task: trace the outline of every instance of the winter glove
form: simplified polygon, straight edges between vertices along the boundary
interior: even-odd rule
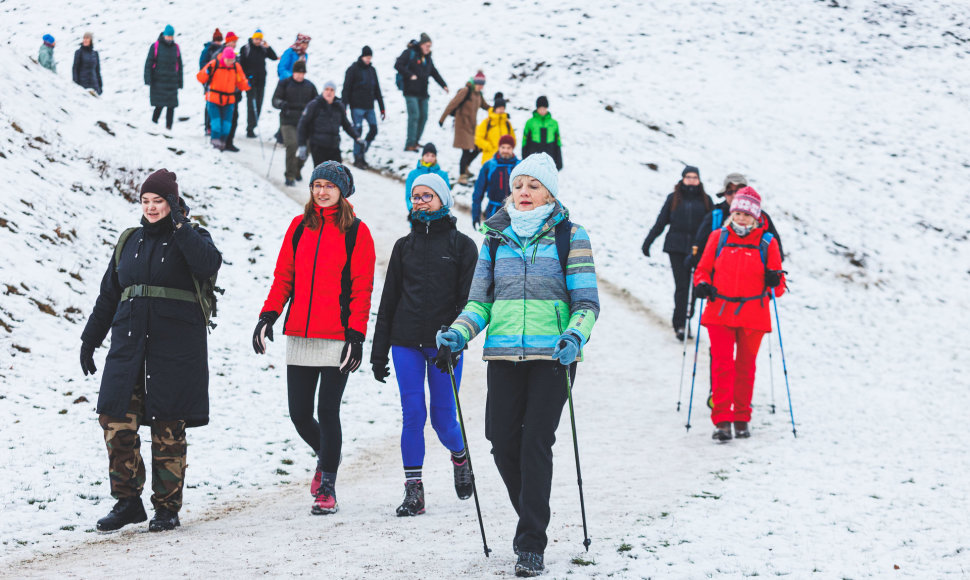
[[[381,109],[380,114],[381,121],[384,121],[386,117],[385,111]]]
[[[91,375],[93,376],[97,370],[93,358],[95,347],[86,343],[82,343],[80,354],[80,361],[82,370],[84,376]]]
[[[273,332],[272,327],[279,316],[278,312],[268,311],[261,314],[258,322],[254,331],[252,341],[254,350],[256,354],[265,354],[266,350],[266,344],[265,340],[273,341]]]
[[[473,218],[473,229],[476,231],[480,230],[479,229],[481,224],[480,220],[474,220]]]
[[[386,378],[389,377],[390,373],[389,367],[387,361],[381,362],[372,362],[372,370],[374,378],[379,382],[384,383]]]
[[[778,286],[781,282],[781,275],[785,272],[781,271],[767,270],[765,272],[765,283],[767,287],[773,288]]]
[[[301,161],[305,161],[306,160],[308,156],[307,152],[307,148],[305,145],[299,147],[297,152],[297,156]]]
[[[459,352],[464,348],[466,341],[459,331],[449,328],[444,328],[436,334],[436,344],[439,348],[446,345],[452,352]]]
[[[580,347],[580,339],[572,332],[566,332],[559,337],[557,344],[552,354],[552,358],[559,361],[563,365],[568,366],[574,362],[579,353]]]
[[[646,257],[650,257],[650,246],[651,244],[646,241],[645,241],[642,246],[642,252]]]
[[[449,369],[454,369],[457,365],[461,355],[460,352],[452,352],[450,348],[446,345],[441,345],[433,361],[436,367],[443,373],[449,373]]]
[[[173,222],[176,226],[186,223],[189,221],[185,214],[182,204],[181,205],[177,196],[164,196],[169,205],[171,210],[170,214]]]
[[[352,329],[347,329],[345,333],[345,339],[346,341],[341,354],[341,363],[339,369],[341,373],[348,374],[356,371],[359,367],[362,361],[362,354],[363,344],[365,337],[362,333]]]
[[[707,283],[703,282],[695,286],[694,291],[694,297],[701,299],[713,299],[716,291],[714,287]]]

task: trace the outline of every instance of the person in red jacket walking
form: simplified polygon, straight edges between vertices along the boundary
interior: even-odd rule
[[[710,234],[694,276],[696,297],[709,300],[700,322],[708,329],[712,355],[713,400],[712,421],[717,427],[712,437],[720,442],[732,439],[732,422],[736,438],[750,438],[751,402],[756,369],[756,358],[763,335],[771,332],[769,304],[771,288],[778,297],[785,291],[785,274],[782,270],[778,240],[765,237],[767,229],[761,220],[761,197],[752,187],[746,187],[736,192],[730,208],[731,216],[729,223]]]
[[[342,396],[349,374],[359,368],[370,309],[375,267],[374,241],[367,226],[355,217],[353,208],[347,200],[354,192],[353,177],[349,170],[339,162],[327,161],[313,169],[310,181],[311,196],[303,214],[293,219],[285,235],[274,272],[274,280],[253,335],[253,347],[257,354],[265,354],[266,339],[273,340],[272,326],[290,301],[283,332],[288,338],[286,352],[289,413],[298,433],[317,455],[318,465],[310,487],[314,500],[311,512],[316,515],[336,513],[335,482],[341,455],[342,435],[339,413]],[[313,416],[313,401],[319,381],[320,387],[317,403],[318,422]]]

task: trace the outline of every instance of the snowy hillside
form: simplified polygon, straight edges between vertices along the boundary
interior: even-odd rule
[[[310,462],[285,413],[282,342],[264,359],[250,355],[249,339],[283,230],[304,190],[281,191],[282,153],[277,150],[270,180],[264,180],[270,152],[241,137],[238,157],[213,153],[201,137],[202,94],[192,75],[199,51],[216,26],[246,37],[258,26],[280,53],[298,31],[312,35],[308,79],[339,82],[364,43],[372,46],[389,113],[368,160],[402,176],[417,160],[403,149],[406,116],[391,64],[409,39],[426,30],[434,40],[434,59],[453,93],[480,67],[487,74],[486,95],[504,91],[519,134],[538,95],[546,94],[563,133],[562,200],[591,235],[606,306],[587,362],[581,369],[585,477],[594,525],[593,566],[579,564],[568,420],[559,433],[552,536],[571,546],[551,546],[551,576],[716,577],[783,574],[804,577],[962,576],[970,570],[962,415],[967,390],[970,260],[970,159],[966,148],[970,99],[970,5],[943,1],[622,2],[607,6],[578,1],[505,3],[376,3],[330,11],[306,0],[226,6],[174,0],[165,5],[89,6],[9,1],[1,3],[0,136],[0,358],[0,558],[9,563],[56,546],[82,559],[92,523],[110,507],[101,434],[93,409],[100,378],[81,378],[77,362],[79,337],[118,232],[139,218],[132,194],[150,170],[164,166],[176,172],[185,196],[227,258],[219,283],[228,289],[210,343],[214,423],[190,432],[188,517],[219,519],[235,497],[254,510],[264,500],[278,512],[301,485],[291,525],[303,525],[304,482]],[[683,436],[684,413],[674,413],[681,352],[668,327],[673,286],[666,257],[643,258],[639,246],[685,162],[698,166],[711,195],[729,171],[742,171],[762,195],[785,243],[792,293],[779,300],[799,438],[791,439],[776,341],[774,374],[780,414],[768,416],[768,360],[759,363],[754,440],[713,448],[699,389],[690,434]],[[349,475],[381,505],[395,502],[400,481],[393,440],[400,421],[397,390],[360,372],[351,379],[343,417],[358,439],[345,445]],[[484,564],[466,505],[453,505],[417,524],[419,533],[448,534],[454,545],[427,548],[437,555],[425,575],[504,573],[511,515],[479,432],[477,467],[494,503],[485,511],[496,554]],[[148,46],[167,22],[175,26],[187,71],[173,132],[152,125],[142,70]],[[342,574],[408,577],[401,542],[415,542],[382,514],[360,509],[354,530],[374,530],[384,561],[359,562],[349,537],[342,540]],[[368,173],[354,203],[378,237],[379,270],[401,228],[401,184]],[[94,31],[106,92],[95,98],[69,82],[72,53],[83,31]],[[436,142],[445,171],[458,173],[449,120],[441,129],[436,122],[449,96],[432,84],[430,116],[424,139]],[[45,31],[58,38],[56,78],[32,62]],[[480,400],[465,410],[480,432]],[[272,515],[256,510],[237,523],[252,524]],[[267,140],[275,129],[275,113],[260,124]],[[267,572],[307,573],[297,562]],[[460,541],[448,528],[461,514]],[[372,482],[374,465],[388,481]]]

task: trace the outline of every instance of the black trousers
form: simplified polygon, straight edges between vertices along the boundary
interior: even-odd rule
[[[520,551],[543,553],[547,543],[546,529],[550,519],[549,499],[551,490],[553,463],[552,448],[564,405],[567,400],[566,368],[557,361],[529,361],[525,362],[489,361],[487,369],[486,436],[491,443],[495,463],[507,489],[511,502],[519,517],[514,543]],[[570,376],[575,377],[576,363],[569,366]]]
[[[174,120],[174,111],[175,107],[169,106],[167,107],[155,107],[153,112],[152,119],[153,123],[157,123],[160,117],[163,108],[167,109],[166,114],[166,127],[171,130]]]
[[[247,108],[247,133],[254,131],[257,125],[258,119],[260,115],[264,97],[265,86],[265,82],[259,83],[252,81],[251,90],[246,92]]]
[[[314,450],[318,458],[318,469],[328,473],[336,473],[340,460],[342,444],[342,432],[340,420],[340,409],[342,397],[349,375],[341,373],[337,367],[310,367],[287,365],[287,381],[289,413],[292,421],[302,439]],[[313,416],[315,396],[318,382],[320,386],[317,401],[317,415],[319,422]]]
[[[474,148],[470,150],[462,150],[462,154],[460,160],[460,174],[466,173],[472,161],[477,157],[481,150],[477,148]]]
[[[235,95],[235,106],[233,107],[231,128],[226,140],[226,145],[229,146],[233,145],[233,141],[238,125],[239,113],[240,105],[241,107],[242,92],[237,92]]]
[[[310,145],[310,151],[313,161],[314,167],[326,161],[331,161],[342,162],[342,156],[339,147],[325,147],[314,145]]]
[[[686,323],[688,303],[691,285],[691,270],[685,263],[687,253],[680,253],[668,252],[675,284],[674,303],[674,309],[672,321],[674,329],[684,328]]]

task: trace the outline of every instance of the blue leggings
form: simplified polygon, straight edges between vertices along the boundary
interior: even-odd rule
[[[403,418],[401,445],[403,465],[407,467],[423,466],[425,451],[424,429],[428,414],[425,402],[425,379],[426,373],[431,399],[431,423],[442,444],[453,452],[461,452],[464,448],[449,376],[434,366],[433,359],[437,352],[435,348],[419,348],[392,346],[392,358],[400,390]],[[456,385],[460,384],[463,355],[454,369]]]

